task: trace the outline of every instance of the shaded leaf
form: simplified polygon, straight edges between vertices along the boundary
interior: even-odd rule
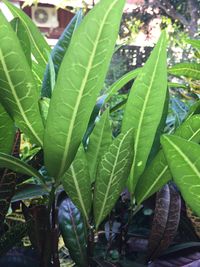
[[[130,149],[132,144],[132,130],[130,130],[125,134],[120,134],[113,142],[108,149],[108,150],[103,156],[98,166],[94,192],[94,213],[96,228],[97,229],[105,217],[109,214],[118,198],[119,198],[120,194],[125,186],[126,181],[129,174],[133,153],[134,152]]]
[[[172,176],[169,170],[168,164],[165,158],[163,150],[160,150],[151,163],[140,178],[136,188],[136,192],[135,193],[138,204],[142,203],[142,202],[157,191],[170,180],[172,179]],[[199,126],[200,122],[200,116],[198,115],[194,115],[183,123],[176,131],[175,134],[176,135],[188,140],[199,143],[200,141],[200,130]]]
[[[12,202],[21,201],[21,200],[25,200],[33,198],[41,197],[43,195],[49,194],[48,193],[44,188],[43,186],[35,184],[26,184],[26,183],[17,187],[14,196],[12,198]]]
[[[33,142],[42,147],[43,139],[43,127],[42,122],[40,117],[39,108],[37,102],[37,94],[35,88],[35,82],[33,77],[31,71],[21,47],[18,39],[11,26],[4,17],[2,13],[0,13],[0,40],[1,38],[0,47],[0,77],[1,81],[0,92],[1,101],[4,107],[9,114],[14,120],[16,124],[31,140]]]
[[[179,194],[172,186],[166,185],[157,193],[156,201],[156,205],[154,214],[153,223],[150,235],[149,240],[148,259],[153,259],[157,258],[165,249],[167,249],[172,242],[176,234],[178,227],[180,218],[181,204],[181,200]]]
[[[29,37],[26,29],[20,19],[16,17],[10,22],[13,29],[16,33],[23,51],[30,66],[32,65],[31,52],[31,47]]]
[[[57,43],[53,49],[50,56],[51,56],[52,62],[54,66],[55,72],[55,81],[57,78],[58,72],[63,59],[66,52],[69,46],[72,37],[74,32],[80,23],[82,19],[82,11],[78,11],[76,15],[72,18],[71,22],[67,25],[66,29],[64,30]],[[41,93],[42,97],[46,97],[51,98],[52,92],[51,86],[50,83],[50,63],[48,63],[48,64],[45,71],[43,83],[42,87],[42,91]]]
[[[33,22],[29,16],[21,10],[12,4],[8,1],[7,0],[3,0],[3,2],[9,9],[13,15],[15,17],[19,17],[21,21],[26,29],[31,43],[31,47],[32,53],[37,62],[43,66],[47,66],[46,65],[48,62],[48,57],[46,53],[46,51],[50,51],[51,50],[45,39],[37,27]]]
[[[48,114],[49,107],[50,103],[50,99],[45,97],[44,97],[39,100],[39,104],[40,112],[44,127],[46,126],[46,122]]]
[[[154,139],[158,126],[160,122],[165,101],[167,86],[167,78],[166,55],[166,32],[164,31],[161,36],[151,55],[137,77],[131,89],[125,110],[122,126],[122,132],[127,131],[127,129],[133,128],[134,152],[133,162],[128,182],[129,191],[133,194],[139,177],[144,170]]]
[[[59,208],[58,217],[60,230],[66,246],[68,249],[71,257],[78,266],[88,267],[87,259],[86,240],[84,222],[79,211],[69,198],[68,198],[64,200],[63,200]]]
[[[177,136],[162,136],[161,141],[164,151],[165,156],[169,165],[173,178],[175,182],[179,188],[183,197],[186,202],[197,215],[200,216],[200,156],[200,145],[184,139]]]
[[[200,114],[200,100],[199,100],[195,102],[191,107],[187,115],[187,118],[185,119],[188,119],[192,116],[196,114]]]
[[[78,151],[76,156],[70,167],[64,175],[62,176],[61,181],[66,192],[72,200],[73,202],[78,208],[82,213],[86,220],[89,220],[89,215],[91,208],[92,201],[91,184],[89,170],[84,150],[85,149],[81,146]]]
[[[100,117],[100,121],[96,123],[95,127],[92,133],[89,138],[89,144],[86,151],[86,155],[88,162],[89,171],[90,171],[91,182],[95,181],[98,164],[99,163],[101,158],[111,143],[112,141],[112,134],[109,119],[109,112],[108,110],[104,112],[104,114]]]
[[[0,153],[0,168],[6,168],[16,172],[28,175],[31,177],[33,176],[33,177],[37,178],[41,181],[44,182],[44,177],[36,170],[32,167],[21,160],[9,155],[2,153]]]
[[[14,123],[13,121],[5,110],[3,106],[0,103],[0,152],[10,154],[14,140],[15,130]],[[1,84],[0,87],[1,89]]]
[[[160,259],[156,260],[147,266],[150,267],[176,267],[196,267],[200,266],[200,252],[195,252],[197,253],[192,253],[187,255],[186,256],[184,252],[184,255],[176,255],[172,257],[167,257],[163,259]]]
[[[191,63],[188,62],[184,63],[179,63],[175,65],[168,69],[168,73],[169,73],[176,76],[184,76],[188,78],[196,79],[200,79],[200,64],[196,63]]]
[[[71,41],[60,68],[55,88],[51,99],[45,132],[44,141],[44,146],[45,164],[50,174],[54,177],[61,177],[68,168],[73,160],[84,134],[98,95],[102,87],[113,51],[117,36],[120,21],[125,1],[123,0],[102,0],[89,12],[75,32]]]

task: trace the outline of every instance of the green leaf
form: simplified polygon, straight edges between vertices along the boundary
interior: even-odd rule
[[[136,69],[127,73],[124,75],[110,86],[110,88],[108,88],[108,94],[105,100],[106,103],[114,94],[115,94],[124,86],[129,82],[137,77],[137,75],[141,72],[141,68],[137,68],[139,69]]]
[[[54,66],[55,72],[55,81],[57,78],[58,73],[61,64],[68,48],[72,37],[75,31],[79,25],[82,20],[82,11],[79,11],[72,19],[60,37],[57,43],[53,49],[51,53],[51,58]],[[52,92],[52,90],[50,84],[51,77],[50,72],[51,74],[50,65],[50,61],[46,68],[42,87],[42,97],[46,97],[51,98]]]
[[[194,115],[196,114],[200,114],[200,100],[197,101],[191,106],[187,115],[187,118],[185,119],[188,119]]]
[[[133,147],[132,142],[132,130],[129,130],[127,133],[119,135],[110,146],[107,152],[103,156],[100,162],[98,167],[96,180],[94,192],[94,214],[96,229],[98,228],[100,224],[111,211],[120,194],[125,186],[129,173],[132,161],[132,157],[133,153],[131,147]]]
[[[21,10],[12,4],[8,1],[7,0],[3,0],[3,2],[9,9],[14,17],[19,17],[21,21],[26,29],[30,39],[32,53],[37,62],[43,66],[47,66],[46,65],[48,62],[48,57],[46,53],[46,51],[49,51],[50,52],[51,50],[45,39],[37,27],[27,15]]]
[[[44,72],[44,68],[39,64],[34,61],[32,63],[32,71],[34,78],[37,88],[36,89],[38,96],[39,98],[41,94],[41,92],[42,87]]]
[[[73,202],[78,208],[82,213],[82,214],[88,222],[89,220],[89,215],[91,208],[92,198],[91,191],[91,187],[90,176],[87,162],[85,154],[84,149],[81,145],[80,147],[75,158],[70,167],[64,175],[62,176],[61,181],[66,192],[72,200]]]
[[[0,105],[0,152],[10,154],[13,145],[15,133],[15,129],[13,120],[10,117],[1,104]],[[0,84],[0,89],[1,87],[1,82]]]
[[[111,143],[112,141],[112,134],[109,119],[109,112],[108,110],[104,112],[104,114],[100,117],[100,121],[96,123],[96,125],[92,133],[89,138],[89,144],[86,153],[87,158],[88,162],[91,180],[91,182],[94,182],[96,177],[97,167],[100,160],[103,155]]]
[[[48,115],[49,106],[50,102],[50,99],[45,97],[44,97],[40,99],[39,100],[39,106],[42,119],[44,126],[45,128],[46,124],[46,120]]]
[[[175,136],[166,136],[166,135],[161,138],[161,141],[165,155],[171,171],[173,178],[175,182],[179,188],[183,197],[186,202],[199,217],[200,215],[200,145],[183,139],[179,137]]]
[[[13,29],[16,33],[23,51],[30,66],[32,65],[31,52],[31,46],[28,34],[26,29],[23,24],[19,18],[15,18],[10,22]]]
[[[168,69],[168,73],[169,73],[176,76],[184,76],[188,78],[195,79],[200,79],[200,64],[196,63],[191,63],[185,62],[187,63],[179,63],[175,65]]]
[[[192,47],[197,48],[195,49],[200,50],[200,40],[194,39],[187,39],[186,42],[187,43],[192,45]]]
[[[37,178],[41,181],[44,182],[44,177],[36,170],[29,165],[17,158],[3,153],[0,153],[0,168],[6,168],[15,172],[17,172],[23,174],[29,175],[30,177],[34,176],[33,177]]]
[[[87,256],[87,242],[86,238],[84,221],[79,211],[69,198],[68,198],[63,201],[59,207],[58,217],[59,225],[64,242],[69,251],[71,257],[76,264],[81,267],[88,267]]]
[[[0,13],[0,79],[1,83],[0,88],[0,93],[1,101],[4,107],[9,114],[14,120],[16,124],[31,140],[33,142],[42,147],[43,139],[43,127],[42,122],[39,111],[37,93],[35,89],[35,82],[28,64],[17,37],[11,26],[4,17],[2,13]]]
[[[143,201],[156,192],[165,184],[172,178],[171,175],[167,162],[164,155],[163,150],[160,150],[151,163],[140,178],[136,188],[135,195],[138,204],[141,204]],[[179,136],[190,141],[196,142],[199,143],[200,141],[200,116],[198,115],[194,115],[196,116],[193,116],[187,120],[176,130],[175,135]]]
[[[123,0],[101,0],[88,14],[74,33],[66,54],[60,68],[55,88],[51,99],[44,139],[44,147],[45,163],[50,174],[55,177],[61,177],[68,168],[73,160],[82,139],[87,128],[88,123],[98,95],[103,86],[104,79],[112,56],[118,32],[121,17],[125,1]]]
[[[122,126],[122,131],[124,132],[133,127],[134,149],[134,156],[133,163],[128,182],[129,191],[133,194],[139,177],[143,173],[150,152],[153,144],[156,132],[162,117],[162,112],[164,107],[167,88],[167,77],[166,54],[166,32],[163,31],[157,44],[149,58],[136,79],[131,90],[126,106]]]

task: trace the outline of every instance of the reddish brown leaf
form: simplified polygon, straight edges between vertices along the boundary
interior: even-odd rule
[[[180,196],[176,190],[170,185],[165,185],[157,194],[156,200],[155,215],[154,213],[153,223],[149,239],[148,259],[154,259],[158,257],[165,249],[167,249],[172,242],[176,234],[180,218],[181,202]]]

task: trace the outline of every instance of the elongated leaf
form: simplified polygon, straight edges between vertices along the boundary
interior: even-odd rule
[[[169,73],[176,76],[183,76],[194,79],[200,79],[200,64],[196,63],[191,63],[185,62],[187,63],[180,63],[173,66],[169,69],[168,68],[168,73]]]
[[[103,155],[111,143],[112,141],[112,134],[109,119],[109,111],[106,111],[97,123],[91,135],[90,135],[88,148],[86,152],[90,174],[91,180],[91,182],[94,182],[96,177],[97,167],[100,160]]]
[[[192,45],[192,47],[197,48],[195,49],[200,50],[200,40],[192,39],[187,39],[186,41],[187,43]]]
[[[167,86],[167,78],[166,55],[166,33],[163,32],[157,44],[142,70],[133,85],[126,105],[122,127],[123,132],[133,127],[134,131],[134,156],[133,163],[128,183],[129,190],[133,194],[139,177],[144,170],[155,136],[158,126],[160,122],[165,101]]]
[[[138,69],[131,71],[122,76],[122,77],[113,84],[112,84],[108,90],[108,94],[105,100],[106,101],[107,101],[115,94],[125,85],[132,80],[136,78],[139,73],[141,72],[141,68],[138,68]]]
[[[39,30],[29,17],[21,10],[12,4],[8,1],[7,0],[3,0],[3,2],[9,9],[13,15],[15,17],[19,17],[27,31],[30,39],[32,53],[37,62],[43,66],[47,66],[46,65],[48,62],[48,57],[46,53],[46,51],[50,51],[51,50],[45,39]]]
[[[191,253],[191,250],[189,253],[185,253],[181,255],[179,254],[172,255],[174,256],[172,257],[171,255],[168,257],[161,259],[156,260],[149,264],[148,267],[176,267],[174,266],[179,267],[177,266],[184,267],[196,267],[200,266],[200,254],[199,252],[195,252]]]
[[[17,188],[13,197],[12,198],[12,202],[13,202],[30,199],[33,198],[38,198],[44,195],[47,195],[48,192],[45,190],[43,186],[35,184],[26,184],[26,183],[17,187]]]
[[[80,23],[82,19],[82,13],[80,10],[72,19],[60,37],[57,43],[53,49],[51,53],[51,57],[54,65],[55,71],[55,76],[57,79],[58,72],[63,59],[66,52],[69,46],[73,34]],[[51,98],[52,91],[50,87],[50,65],[48,64],[46,68],[42,87],[42,97],[46,97]]]
[[[92,199],[91,190],[91,184],[89,170],[84,150],[85,149],[81,146],[79,149],[75,158],[67,172],[65,173],[61,179],[61,181],[66,192],[72,200],[73,202],[78,208],[82,213],[86,220],[90,219],[88,218],[91,208]]]
[[[48,113],[50,101],[50,99],[45,97],[43,99],[42,97],[39,101],[39,106],[42,119],[44,126],[46,126],[46,121]]]
[[[200,114],[200,100],[199,100],[193,104],[190,109],[187,115],[187,118],[185,119],[188,119],[192,116],[196,114]]]
[[[172,179],[171,173],[170,173],[167,161],[166,161],[163,150],[160,150],[151,163],[140,178],[140,179],[137,185],[135,194],[138,204],[143,202],[146,199],[157,191],[170,180]],[[200,127],[199,129],[200,122],[200,116],[198,115],[194,115],[196,116],[193,116],[187,120],[176,130],[175,135],[176,135],[188,140],[199,143],[200,141]]]
[[[79,211],[69,198],[62,201],[62,202],[59,208],[59,210],[58,217],[60,230],[66,246],[69,250],[70,255],[76,264],[81,267],[87,267],[88,265],[87,260],[86,239],[83,219]]]
[[[0,152],[10,154],[14,140],[15,130],[14,123],[1,104],[0,105]],[[1,82],[0,84],[0,89],[1,87]]]
[[[16,33],[21,45],[23,51],[30,66],[32,65],[31,52],[31,46],[28,34],[26,29],[20,19],[18,18],[19,17],[15,18],[10,22],[13,29]]]
[[[39,64],[34,61],[32,63],[32,71],[35,81],[37,87],[36,89],[38,96],[38,98],[41,94],[42,85],[44,73],[44,68]]]
[[[200,145],[186,140],[181,138],[177,136],[163,136],[161,140],[162,145],[164,150],[165,156],[169,165],[173,178],[175,182],[179,188],[184,199],[195,213],[200,217]]]
[[[19,159],[9,155],[2,153],[0,153],[0,168],[6,168],[11,170],[17,172],[38,178],[39,179],[42,181],[44,181],[44,177],[33,168],[24,162]]]
[[[1,12],[0,14],[0,79],[1,83],[0,88],[0,93],[1,101],[5,108],[9,114],[15,121],[18,127],[29,137],[30,137],[31,141],[36,143],[37,145],[42,146],[43,140],[43,128],[42,121],[40,116],[39,109],[37,101],[37,94],[35,88],[35,83],[31,71],[24,54],[20,46],[20,44],[12,28],[5,18]]]
[[[72,40],[66,53],[62,64],[60,68],[55,88],[50,104],[45,134],[44,143],[45,160],[49,173],[55,177],[61,177],[64,172],[70,165],[75,155],[81,141],[86,130],[89,119],[99,93],[102,88],[108,66],[113,52],[123,8],[125,0],[103,0],[95,6],[84,19],[73,35]]]
[[[176,234],[178,227],[180,218],[181,204],[181,199],[178,192],[172,186],[166,185],[157,193],[156,202],[156,206],[154,214],[153,223],[149,239],[149,245],[148,256],[149,260],[157,258],[161,253],[167,249],[172,242]]]
[[[132,129],[125,134],[120,134],[113,142],[110,146],[107,152],[104,154],[98,167],[96,180],[94,194],[94,213],[96,228],[97,229],[100,224],[107,215],[109,214],[123,189],[125,186],[126,181],[128,177],[131,165],[133,153],[132,149]]]

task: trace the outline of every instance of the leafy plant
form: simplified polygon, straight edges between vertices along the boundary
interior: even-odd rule
[[[35,26],[25,14],[4,0],[4,2],[16,18],[10,24],[0,12],[0,85],[1,107],[0,122],[2,123],[0,145],[0,167],[8,169],[21,174],[12,193],[9,197],[2,195],[5,200],[20,201],[26,223],[29,227],[25,228],[29,234],[32,245],[38,251],[42,266],[59,266],[58,251],[59,227],[64,241],[72,258],[78,266],[96,266],[95,263],[101,262],[95,254],[95,240],[101,237],[102,227],[107,218],[112,217],[113,209],[118,209],[116,204],[127,183],[130,194],[128,219],[122,214],[121,219],[121,243],[121,250],[134,214],[140,209],[140,205],[145,199],[158,190],[173,177],[179,186],[179,172],[176,168],[181,164],[171,164],[171,145],[176,148],[177,160],[184,154],[184,167],[197,183],[195,168],[191,164],[198,153],[198,144],[200,136],[199,122],[198,107],[193,108],[187,119],[177,130],[177,136],[161,138],[164,149],[154,156],[155,152],[160,149],[160,137],[164,130],[168,104],[166,51],[167,41],[166,31],[162,32],[161,36],[151,55],[142,69],[128,73],[110,87],[106,95],[100,96],[114,49],[125,0],[102,0],[82,19],[81,13],[76,14],[52,51]],[[125,105],[121,133],[113,138],[109,117],[108,100],[128,81],[136,77]],[[26,162],[11,154],[14,126],[22,131],[39,152]],[[172,213],[180,207],[174,208],[173,198],[170,203],[172,210],[166,210],[165,227],[169,229],[173,220]],[[195,154],[187,156],[188,151],[182,151],[181,141],[195,147]],[[158,240],[153,248],[155,256],[160,254],[157,248],[162,240]],[[166,249],[172,241],[176,231],[175,226],[171,239],[162,248]],[[109,225],[109,241],[112,245],[112,225]],[[180,188],[189,204],[191,197],[184,193],[185,187]],[[32,203],[27,208],[24,203],[26,198]],[[37,203],[31,202],[30,197],[38,197]],[[174,145],[173,140],[179,140],[181,144]],[[9,130],[9,139],[5,129]],[[161,235],[165,236],[167,232],[163,231]],[[171,194],[175,199],[175,192]]]

